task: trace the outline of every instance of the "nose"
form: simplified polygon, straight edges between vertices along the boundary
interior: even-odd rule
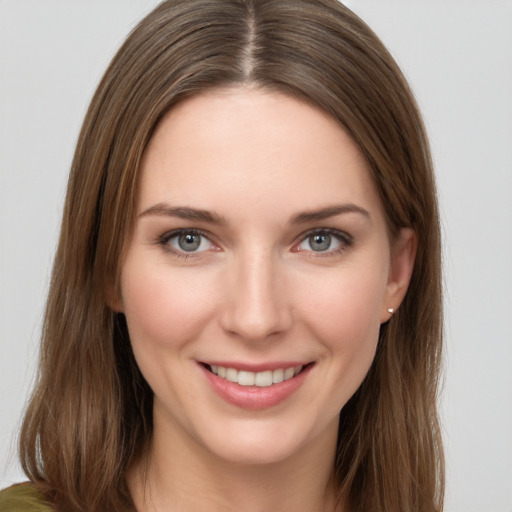
[[[292,314],[291,307],[287,298],[287,289],[285,276],[280,264],[272,256],[262,251],[257,255],[242,257],[230,270],[230,274],[226,280],[227,287],[226,291],[227,299],[221,315],[221,323],[224,330],[247,341],[260,341],[275,337],[289,330],[292,324]]]

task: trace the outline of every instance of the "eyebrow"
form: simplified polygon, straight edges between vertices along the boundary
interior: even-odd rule
[[[172,207],[165,203],[159,203],[147,209],[140,213],[139,217],[142,217],[152,215],[170,217],[176,217],[189,220],[201,221],[217,225],[226,225],[225,219],[221,216],[209,211],[205,210],[188,207]]]
[[[324,220],[338,215],[350,213],[358,213],[371,220],[371,216],[367,210],[359,206],[352,203],[347,203],[340,205],[334,205],[316,210],[309,210],[299,213],[292,217],[290,224],[301,224]]]
[[[200,221],[223,226],[227,224],[226,220],[221,216],[211,211],[187,207],[172,207],[166,203],[159,203],[140,213],[139,217],[149,216],[152,215],[170,217],[176,217],[188,220]],[[350,213],[355,213],[360,214],[371,220],[371,217],[368,211],[361,207],[352,203],[338,205],[334,205],[315,210],[308,210],[295,215],[290,219],[290,224],[294,225],[307,223],[324,220],[335,216]]]

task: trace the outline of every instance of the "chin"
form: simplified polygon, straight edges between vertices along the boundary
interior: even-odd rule
[[[235,425],[225,426],[218,431],[210,430],[204,438],[199,440],[204,449],[208,450],[213,456],[228,463],[247,466],[272,465],[294,460],[301,457],[309,458],[310,454],[326,448],[330,453],[334,450],[337,437],[338,416],[325,428],[321,429],[323,433],[317,432],[313,425],[308,425],[304,419],[292,422],[288,420],[283,423],[272,419],[246,420]]]

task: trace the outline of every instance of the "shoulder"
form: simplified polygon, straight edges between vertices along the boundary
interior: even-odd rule
[[[0,512],[52,512],[52,507],[44,498],[34,485],[30,483],[23,483],[14,485],[4,490],[0,491]]]

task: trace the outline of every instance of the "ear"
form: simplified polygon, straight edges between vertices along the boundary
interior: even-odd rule
[[[413,271],[417,248],[417,239],[416,234],[411,228],[401,228],[392,243],[391,251],[390,271],[386,288],[381,319],[382,323],[388,321],[393,313],[400,305],[407,291]],[[390,313],[389,309],[393,309]]]

